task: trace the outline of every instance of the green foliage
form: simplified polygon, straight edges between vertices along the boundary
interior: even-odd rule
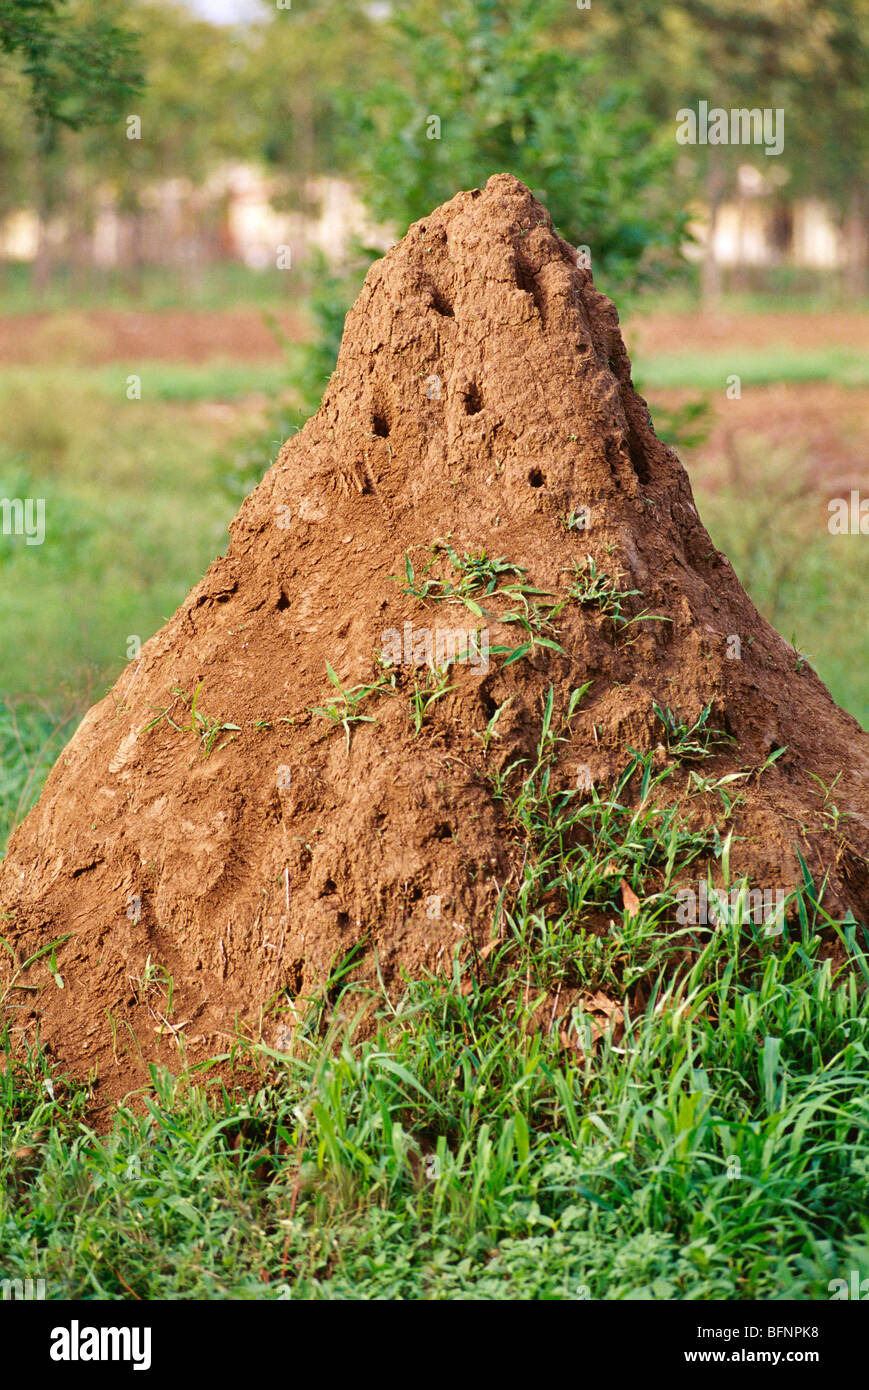
[[[664,730],[667,750],[672,756],[681,761],[700,759],[712,756],[716,745],[734,741],[730,736],[710,726],[711,704],[705,706],[696,720],[691,721],[667,708],[663,709],[654,703],[653,709]]]
[[[357,251],[351,264],[339,270],[330,268],[322,254],[313,254],[302,273],[311,286],[306,306],[313,325],[312,335],[300,344],[290,342],[273,317],[269,319],[271,329],[282,345],[285,365],[284,380],[292,398],[291,404],[284,397],[271,409],[266,429],[243,435],[236,442],[232,471],[222,476],[229,495],[240,500],[256,486],[273,462],[283,442],[297,432],[320,405],[336,363],[346,316],[361,287],[361,281],[372,256]]]
[[[430,557],[418,577],[409,552],[405,554],[405,584],[400,591],[424,601],[459,602],[468,608],[475,617],[482,617],[485,611],[474,596],[490,598],[507,593],[514,597],[518,585],[527,593],[538,593],[524,584],[526,570],[502,557],[489,557],[484,549],[475,554],[466,553],[460,557],[447,541],[440,540],[430,547]],[[454,576],[446,579],[430,573],[439,563],[443,555],[447,557]],[[500,584],[502,577],[511,574],[517,577],[506,584]]]
[[[214,454],[226,444],[227,423],[191,414],[190,407],[150,398],[149,367],[143,370],[143,400],[126,400],[124,368],[85,370],[56,368],[8,370],[0,374],[0,497],[45,499],[45,536],[43,545],[26,545],[22,537],[0,534],[0,588],[15,600],[4,602],[0,616],[1,696],[44,698],[50,710],[66,713],[66,704],[82,712],[124,669],[131,634],[144,641],[168,618],[223,544],[233,507],[214,483]],[[220,374],[206,391],[203,376],[192,378],[193,398],[209,397]],[[230,411],[234,430],[252,414],[238,405]],[[162,379],[171,384],[174,369],[163,365]]]
[[[622,295],[676,262],[687,221],[672,188],[676,145],[648,112],[638,85],[601,61],[555,45],[551,26],[563,12],[563,4],[530,0],[508,5],[500,0],[454,0],[444,11],[421,2],[395,8],[383,31],[385,74],[373,90],[347,95],[348,162],[358,175],[375,216],[395,224],[399,232],[459,190],[482,185],[491,174],[507,170],[526,182],[544,201],[562,235],[575,244],[588,245],[594,270],[604,288]]]
[[[126,26],[115,22],[119,9],[109,18],[88,0],[4,0],[0,16],[0,53],[10,62],[17,63],[29,81],[32,106],[38,119],[46,126],[57,123],[76,129],[116,118],[124,100],[140,90],[142,79],[138,37]]]
[[[447,684],[449,677],[449,664],[442,667],[429,667],[422,678],[415,674],[413,678],[413,688],[410,694],[410,707],[411,721],[415,737],[419,736],[424,726],[429,711],[436,702],[456,688]]]
[[[54,705],[32,699],[0,699],[0,857],[5,852],[8,836],[36,801],[46,777],[67,739],[72,735],[80,713],[77,705],[58,713],[56,696]]]
[[[438,601],[463,604],[476,618],[489,617],[503,624],[516,624],[526,632],[527,639],[514,649],[499,644],[491,648],[492,655],[505,655],[504,668],[540,647],[563,653],[563,649],[553,636],[555,629],[551,620],[564,605],[539,604],[535,599],[550,597],[547,593],[526,583],[526,570],[502,557],[488,556],[485,550],[460,556],[446,540],[439,540],[430,547],[431,557],[418,577],[409,553],[405,554],[405,585],[401,590],[425,602]],[[431,571],[441,560],[445,554],[453,573],[452,577],[429,576]],[[487,609],[482,606],[482,598],[507,600],[508,608]]]
[[[322,255],[311,256],[307,271],[312,289],[306,306],[315,326],[312,336],[302,349],[300,364],[291,377],[293,387],[300,397],[302,417],[306,418],[318,409],[335,366],[342,337],[346,315],[358,293],[365,270],[370,262],[370,254],[361,258],[359,252],[351,265],[338,271],[330,268]]]
[[[241,732],[240,726],[202,713],[198,708],[203,682],[199,682],[190,700],[180,687],[172,688],[173,699],[168,706],[158,709],[158,714],[141,729],[142,734],[158,726],[164,721],[179,733],[193,733],[197,738],[201,759],[207,758],[214,748],[217,737],[225,731],[231,735],[218,746],[217,752],[234,740],[236,734]],[[178,699],[188,714],[188,722],[179,725],[171,716]]]
[[[869,626],[865,621],[865,538],[858,535],[833,536],[827,529],[828,514],[824,501],[818,499],[813,446],[770,448],[768,440],[735,439],[729,447],[729,478],[726,485],[695,486],[698,505],[714,544],[728,556],[737,575],[764,617],[782,634],[798,633],[800,647],[839,703],[869,729]]]
[[[373,682],[344,687],[330,664],[326,662],[327,677],[339,693],[324,705],[311,707],[310,713],[328,720],[335,727],[343,727],[345,734],[346,750],[349,757],[353,725],[363,723],[377,723],[376,716],[362,714],[359,707],[373,695],[386,694],[395,695],[395,676],[386,672]]]
[[[621,631],[640,621],[671,621],[646,609],[636,615],[629,617],[624,607],[624,600],[634,597],[642,597],[641,591],[620,588],[621,579],[599,569],[593,557],[589,554],[584,562],[574,562],[572,578],[568,592],[570,598],[585,606],[594,606],[609,619],[615,631]]]

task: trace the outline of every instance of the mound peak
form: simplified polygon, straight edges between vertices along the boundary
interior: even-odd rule
[[[655,435],[645,402],[634,391],[616,312],[528,188],[504,173],[434,210],[373,266],[347,319],[340,356],[319,412],[291,439],[231,524],[231,546],[81,723],[0,866],[0,906],[17,963],[3,965],[15,1038],[40,1038],[58,1062],[82,1075],[95,1070],[107,1100],[147,1082],[149,1060],[177,1066],[181,1038],[188,1063],[226,1050],[239,1023],[273,1046],[287,1031],[274,1007],[317,991],[340,959],[398,988],[402,974],[447,968],[457,945],[488,940],[499,895],[518,882],[523,851],[491,781],[534,752],[548,692],[561,710],[583,686],[554,775],[588,796],[619,775],[630,747],[666,758],[678,726],[720,730],[702,771],[740,775],[741,802],[730,818],[732,872],[789,889],[799,877],[798,851],[826,883],[830,910],[869,916],[869,738],[756,610],[701,524],[685,469]],[[721,796],[698,786],[693,814],[725,829]],[[830,786],[846,819],[831,828],[813,773]],[[40,950],[63,937],[55,959],[66,988],[59,990]],[[748,774],[778,754],[761,777]]]

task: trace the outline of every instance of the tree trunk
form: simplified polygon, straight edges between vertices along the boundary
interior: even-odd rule
[[[845,251],[845,263],[843,273],[843,285],[846,303],[865,297],[869,286],[869,276],[867,270],[869,236],[867,232],[867,199],[864,189],[856,186],[851,195],[843,227]]]

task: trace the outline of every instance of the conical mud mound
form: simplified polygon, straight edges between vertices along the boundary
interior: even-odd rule
[[[447,967],[458,942],[489,939],[498,894],[516,884],[523,854],[491,782],[520,758],[533,759],[548,690],[559,710],[584,686],[554,776],[589,797],[625,768],[629,747],[674,761],[673,792],[692,790],[697,824],[724,823],[724,796],[743,798],[732,815],[731,870],[764,887],[791,889],[800,879],[798,847],[836,913],[869,916],[869,738],[756,610],[699,521],[685,469],[654,434],[645,402],[634,392],[616,313],[525,186],[503,174],[433,212],[372,268],[346,326],[338,365],[318,414],[293,438],[232,523],[230,547],[84,721],[56,764],[38,804],[13,836],[0,876],[3,933],[18,957],[2,965],[15,1038],[41,1038],[58,1061],[83,1076],[95,1070],[105,1097],[147,1082],[147,1061],[178,1062],[175,1038],[184,1038],[188,1062],[225,1051],[238,1026],[274,1044],[278,1022],[268,1003],[309,995],[357,947],[356,968],[398,988],[401,974]]]

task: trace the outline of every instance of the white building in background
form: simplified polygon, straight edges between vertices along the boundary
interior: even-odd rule
[[[841,234],[832,219],[829,208],[820,200],[805,199],[799,201],[794,207],[793,244],[793,259],[796,264],[829,268],[837,268],[843,264],[844,258]]]
[[[282,181],[249,164],[220,168],[200,187],[181,177],[153,184],[141,197],[141,213],[135,220],[120,211],[109,185],[99,191],[90,244],[91,262],[103,270],[126,265],[135,253],[146,263],[190,264],[217,259],[237,260],[257,270],[275,265],[280,248],[289,247],[294,265],[312,250],[320,250],[330,263],[339,263],[349,252],[355,239],[385,250],[394,238],[367,216],[364,205],[346,180],[326,176],[311,180],[304,190],[308,211],[276,209],[272,202],[286,191]],[[0,224],[0,258],[33,261],[40,241],[40,222],[33,210],[21,208]],[[48,236],[61,257],[68,229],[62,215],[52,220]]]
[[[40,233],[40,223],[36,212],[31,209],[20,209],[11,213],[0,225],[0,254],[4,259],[24,261],[33,260],[36,256]]]
[[[347,181],[338,178],[324,177],[312,180],[305,190],[307,205],[318,209],[313,215],[297,211],[276,211],[271,200],[280,188],[279,181],[268,179],[252,166],[240,165],[224,172],[218,177],[226,200],[227,230],[241,260],[253,269],[275,265],[276,247],[289,246],[294,256],[302,257],[311,250],[318,250],[333,264],[345,258],[354,240],[385,248],[392,238],[369,219],[363,204]]]
[[[713,244],[716,262],[723,267],[769,267],[779,265],[823,269],[839,269],[847,262],[844,240],[831,207],[819,199],[806,198],[785,200],[775,179],[750,165],[742,165],[738,172],[736,197],[722,204],[716,219]],[[709,221],[706,209],[700,204],[691,228],[700,243],[689,246],[686,253],[691,260],[702,260],[709,232]]]
[[[285,190],[285,183],[253,165],[239,164],[220,168],[201,187],[184,178],[155,183],[142,199],[142,214],[133,227],[129,216],[119,212],[110,187],[101,190],[90,244],[93,263],[106,270],[127,264],[134,253],[145,262],[193,266],[210,260],[231,259],[260,270],[274,265],[280,248],[289,248],[293,264],[301,263],[309,251],[320,250],[330,263],[340,263],[356,240],[385,250],[394,238],[389,230],[373,223],[349,181],[324,175],[309,182],[304,201],[313,211],[277,210],[273,203]],[[715,258],[721,267],[765,267],[780,265],[836,270],[845,264],[844,240],[830,207],[818,199],[784,200],[770,178],[747,164],[740,168],[736,197],[720,206],[714,232]],[[0,257],[27,261],[35,259],[40,237],[39,219],[31,209],[13,212],[0,226]],[[686,249],[690,259],[702,259],[708,231],[708,215],[700,204],[692,228],[699,241]],[[53,221],[48,233],[58,256],[62,256],[67,230],[62,216]]]

